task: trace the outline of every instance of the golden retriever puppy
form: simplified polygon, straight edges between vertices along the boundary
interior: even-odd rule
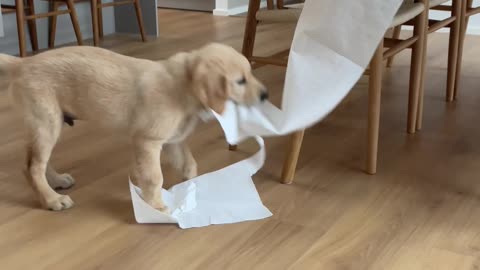
[[[159,210],[167,210],[161,198],[163,179],[160,163],[160,153],[164,150],[185,179],[197,176],[197,165],[190,151],[183,141],[193,130],[201,113],[211,109],[219,113],[223,112],[226,100],[249,106],[267,99],[266,88],[252,74],[250,65],[246,58],[232,48],[221,44],[209,44],[195,51],[177,54],[166,60],[157,62],[129,57],[96,47],[68,47],[49,51],[24,59],[0,54],[0,84],[8,88],[16,108],[21,112],[27,132],[27,157],[25,173],[44,207],[56,211],[73,207],[73,202],[69,196],[57,194],[55,188],[68,188],[74,184],[74,180],[70,175],[57,173],[49,163],[52,150],[58,140],[64,121],[72,126],[74,120],[87,120],[94,124],[128,136],[133,146],[133,159],[130,177],[140,186],[145,201]]]

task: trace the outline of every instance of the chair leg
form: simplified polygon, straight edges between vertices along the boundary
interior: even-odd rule
[[[418,115],[419,101],[420,92],[422,87],[422,74],[424,50],[424,42],[425,42],[428,29],[427,28],[428,8],[424,12],[415,19],[414,32],[414,36],[418,36],[418,40],[414,44],[412,50],[411,58],[410,79],[409,94],[408,109],[407,132],[411,134],[416,132],[417,125],[416,123]]]
[[[50,19],[49,24],[49,38],[48,43],[49,49],[53,49],[55,44],[56,33],[57,21],[57,15],[53,15]],[[58,10],[60,3],[56,1],[55,1],[51,3],[52,6],[51,11],[55,12],[58,11]]]
[[[25,40],[24,21],[24,15],[25,17],[24,10],[24,5],[23,0],[16,0],[16,13],[17,25],[17,29],[19,44],[19,54],[22,58],[26,56],[26,44]]]
[[[402,26],[400,25],[395,27],[394,27],[392,35],[393,40],[394,39],[399,39],[401,32],[401,30]],[[393,63],[394,57],[396,56],[392,56],[388,58],[387,63],[387,67],[391,67]]]
[[[382,76],[383,66],[383,39],[382,39],[371,61],[370,65],[369,88],[368,122],[367,137],[367,166],[366,170],[368,174],[376,174],[377,168],[377,159],[378,145],[379,131],[381,99]]]
[[[274,4],[273,0],[267,0],[267,8],[268,10],[272,10],[274,8]]]
[[[74,30],[76,37],[78,46],[79,45],[83,45],[83,41],[82,36],[80,29],[79,23],[78,22],[78,18],[76,12],[75,5],[73,0],[67,0],[66,2],[69,10],[70,16]]]
[[[282,0],[277,0],[277,9],[283,9],[284,7],[284,1]]]
[[[424,38],[423,44],[422,55],[422,64],[420,70],[420,86],[418,96],[418,105],[416,121],[416,130],[419,131],[422,129],[423,123],[423,116],[424,102],[425,74],[426,66],[428,38],[428,31],[426,31]]]
[[[449,42],[448,61],[447,80],[447,84],[446,99],[448,103],[454,100],[455,78],[458,60],[457,61],[459,48],[458,44],[459,44],[461,21],[460,17],[463,3],[462,5],[461,0],[453,0],[452,5],[452,12],[451,17],[455,16],[456,20],[454,21],[450,31]]]
[[[254,46],[256,33],[257,22],[256,18],[256,14],[260,8],[260,0],[250,0],[249,3],[247,18],[244,34],[242,50],[243,55],[248,59],[252,58]],[[237,147],[236,145],[229,145],[229,151],[236,151]]]
[[[104,31],[103,33],[104,28],[103,23],[103,13],[102,0],[97,0],[98,21],[98,25],[99,37],[102,38],[104,37]]]
[[[32,50],[36,52],[39,50],[37,33],[36,24],[36,20],[34,19],[30,19],[32,20],[27,20],[28,30],[29,28],[29,33],[32,49]],[[34,15],[35,13],[34,1],[32,0],[27,0],[28,10],[28,15]]]
[[[94,42],[94,46],[98,46],[99,44],[99,34],[98,15],[97,0],[92,0],[90,1],[91,7],[92,20],[93,38]]]
[[[252,56],[254,47],[256,32],[257,25],[256,14],[260,7],[260,0],[250,0],[249,3],[247,18],[244,35],[242,52],[249,60]]]
[[[283,167],[281,179],[283,184],[291,184],[293,181],[299,156],[303,140],[305,130],[301,130],[294,133],[291,138],[291,144],[290,149],[288,153]]]
[[[135,0],[134,4],[139,28],[141,35],[142,41],[145,42],[147,41],[145,31],[144,29],[143,18],[140,5],[139,0]]]
[[[466,18],[466,13],[467,7],[471,9],[473,2],[473,0],[469,0],[465,1],[461,1],[462,3],[460,19],[461,23],[460,24],[460,35],[458,45],[458,50],[456,70],[455,80],[455,84],[453,96],[453,100],[455,100],[457,96],[460,82],[462,65],[463,54],[464,44],[469,18],[467,16]]]

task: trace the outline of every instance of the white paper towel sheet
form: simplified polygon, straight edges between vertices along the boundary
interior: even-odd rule
[[[223,224],[262,219],[273,215],[262,203],[251,177],[263,166],[265,159],[264,141],[258,136],[257,141],[261,149],[251,157],[214,172],[205,174],[174,186],[168,191],[162,190],[163,198],[171,213],[167,214],[161,212],[148,205],[141,197],[141,190],[130,182],[130,186],[135,218],[138,223],[178,223],[181,228],[201,227],[213,224]]]
[[[152,208],[143,201],[139,195],[139,190],[131,185],[131,191],[136,221],[142,223],[179,223],[180,227],[187,228],[265,218],[272,215],[262,203],[251,178],[263,165],[265,157],[264,141],[258,136],[270,136],[283,135],[311,126],[326,117],[342,100],[362,75],[379,43],[403,0],[306,0],[304,8],[296,29],[290,53],[281,110],[270,103],[250,108],[238,106],[228,102],[224,114],[215,116],[224,130],[228,143],[235,144],[254,136],[260,144],[260,151],[250,158],[216,171],[198,177],[173,187],[169,192],[165,192],[166,203],[173,211],[171,215],[166,215]]]

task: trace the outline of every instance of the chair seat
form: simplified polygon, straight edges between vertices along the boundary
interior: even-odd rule
[[[394,18],[391,24],[391,27],[394,27],[403,24],[408,21],[416,17],[424,11],[425,7],[426,6],[422,3],[414,3],[411,1],[405,1],[402,5],[397,13]]]
[[[258,11],[256,15],[256,19],[261,22],[274,23],[296,23],[300,17],[303,7],[303,3],[299,4],[286,5],[287,9],[273,10],[262,10]]]

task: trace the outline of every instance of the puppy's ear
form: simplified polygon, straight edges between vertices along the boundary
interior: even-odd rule
[[[228,83],[225,72],[222,71],[221,65],[212,60],[202,59],[202,57],[197,57],[189,62],[188,66],[192,89],[194,94],[204,106],[210,108],[219,114],[223,113],[228,96]]]

